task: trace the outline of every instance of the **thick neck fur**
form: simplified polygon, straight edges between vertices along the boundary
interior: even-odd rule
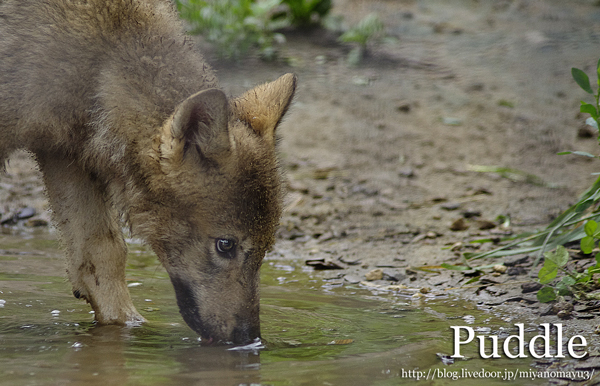
[[[143,41],[131,41],[131,52],[124,47],[118,49],[123,53],[108,61],[98,74],[99,92],[95,95],[89,124],[93,126],[95,135],[92,139],[92,154],[116,141],[121,145],[125,142],[129,148],[118,148],[109,153],[102,151],[89,155],[96,158],[109,155],[113,160],[115,156],[125,156],[125,152],[136,152],[136,148],[145,149],[151,148],[151,141],[178,104],[194,93],[203,89],[217,87],[217,83],[213,72],[202,60],[201,56],[194,51],[187,40],[171,41],[156,38]],[[147,142],[140,143],[140,137]]]
[[[117,149],[111,156],[124,155],[125,151],[135,151],[134,147],[149,148],[150,142],[141,144],[138,138],[144,138],[149,142],[179,103],[194,93],[204,89],[217,87],[217,81],[213,71],[196,51],[189,39],[176,30],[157,22],[152,23],[148,20],[137,30],[124,30],[120,39],[111,42],[110,55],[105,55],[97,75],[97,91],[93,98],[92,116],[90,124],[94,126],[97,137],[93,139],[94,147],[106,145],[101,142],[117,136],[119,143],[128,143],[129,149]],[[135,8],[139,11],[132,16],[139,20],[157,17],[155,13]],[[169,20],[169,24],[179,25],[179,20]],[[127,4],[133,1],[122,1]]]
[[[130,51],[126,48],[103,68],[99,75],[100,90],[96,96],[91,122],[94,134],[87,149],[85,163],[92,165],[106,165],[108,170],[115,175],[110,186],[112,199],[122,212],[128,214],[127,220],[140,236],[156,233],[151,224],[151,218],[146,218],[146,206],[150,207],[155,196],[165,199],[164,192],[152,192],[150,179],[160,178],[161,172],[159,143],[162,128],[178,104],[197,91],[218,86],[213,72],[203,61],[200,55],[194,52],[189,40],[168,40],[158,37],[141,41],[132,41]]]

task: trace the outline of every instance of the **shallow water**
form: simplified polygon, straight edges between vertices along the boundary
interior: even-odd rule
[[[62,255],[51,235],[43,233],[27,236],[0,235],[0,310],[0,385],[166,385],[396,385],[416,381],[409,370],[437,371],[438,379],[423,382],[434,385],[457,382],[449,379],[439,379],[440,371],[479,371],[530,370],[531,360],[483,360],[478,357],[476,346],[465,348],[464,353],[470,360],[444,365],[435,353],[452,354],[451,325],[466,325],[474,320],[473,327],[489,327],[493,334],[513,326],[468,304],[449,298],[413,297],[364,289],[359,286],[338,286],[335,281],[325,280],[296,261],[268,259],[262,268],[261,317],[264,349],[244,351],[228,350],[232,347],[202,347],[196,336],[183,322],[178,312],[168,277],[147,248],[135,243],[131,244],[127,277],[134,302],[149,322],[141,327],[94,326],[88,305],[72,297],[64,272]],[[482,380],[470,378],[458,381],[462,384],[480,384]],[[530,379],[510,382],[516,384],[533,384]],[[490,383],[507,383],[499,379],[486,379]]]

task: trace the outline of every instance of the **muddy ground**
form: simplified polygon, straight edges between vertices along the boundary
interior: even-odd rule
[[[498,274],[489,270],[477,285],[463,286],[470,278],[458,272],[442,270],[424,271],[418,267],[462,263],[462,253],[491,249],[493,244],[468,244],[473,238],[498,237],[543,228],[593,183],[599,164],[590,158],[556,155],[561,150],[580,150],[599,153],[595,134],[585,130],[585,115],[578,113],[579,101],[587,96],[571,79],[571,66],[593,73],[600,53],[600,8],[595,1],[530,0],[498,1],[336,0],[333,12],[350,24],[375,11],[385,23],[388,40],[369,47],[368,55],[360,66],[349,66],[346,59],[351,46],[336,43],[336,34],[321,30],[288,33],[278,61],[269,64],[252,57],[237,64],[218,62],[209,50],[206,57],[217,69],[223,86],[231,95],[290,71],[300,76],[296,101],[280,130],[282,164],[288,180],[287,204],[273,254],[278,257],[333,262],[342,269],[323,271],[322,275],[336,285],[368,281],[366,275],[377,269],[369,285],[401,285],[435,294],[455,293],[473,300],[475,306],[501,311],[514,321],[563,322],[571,334],[583,332],[592,342],[588,347],[591,354],[597,354],[599,338],[593,332],[600,319],[600,303],[571,301],[576,307],[563,321],[547,306],[536,303],[535,292],[523,293],[522,283],[533,282],[531,260],[508,259],[513,268]],[[38,220],[48,220],[41,179],[26,154],[16,154],[0,182],[0,213],[5,221],[23,207],[35,207]],[[538,177],[534,179],[471,171],[475,165],[511,167]],[[466,230],[451,230],[451,225],[462,217]],[[497,217],[510,217],[510,226],[502,226]],[[591,260],[581,259],[578,264],[585,267]]]

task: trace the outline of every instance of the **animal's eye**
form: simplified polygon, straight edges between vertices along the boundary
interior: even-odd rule
[[[220,238],[216,239],[215,247],[217,252],[221,255],[227,257],[233,257],[233,253],[235,252],[236,241],[232,239],[228,238]]]

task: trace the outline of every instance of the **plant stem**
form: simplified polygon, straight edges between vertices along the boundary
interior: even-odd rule
[[[573,213],[568,217],[567,217],[563,222],[558,224],[550,230],[549,231],[540,249],[537,254],[536,258],[534,262],[533,267],[537,266],[541,258],[547,244],[550,238],[553,234],[555,231],[564,226],[566,226],[565,224],[574,217],[578,213]]]

